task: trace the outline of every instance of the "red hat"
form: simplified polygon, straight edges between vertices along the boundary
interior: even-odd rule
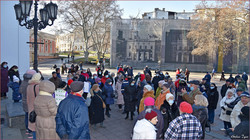
[[[68,81],[68,86],[70,86],[73,81],[74,80],[70,79]]]
[[[155,111],[151,110],[151,112],[146,113],[145,118],[145,119],[150,120],[151,120],[158,115],[157,114]]]
[[[184,102],[181,103],[179,109],[180,107],[180,111],[184,113],[189,113],[190,115],[193,111],[192,106],[188,103],[184,101]]]

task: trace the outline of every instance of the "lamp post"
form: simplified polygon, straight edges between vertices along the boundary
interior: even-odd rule
[[[37,54],[38,45],[37,38],[38,30],[41,30],[45,28],[49,25],[49,26],[53,25],[54,21],[57,17],[57,13],[58,7],[57,5],[51,2],[47,4],[45,4],[44,8],[39,10],[40,14],[40,21],[39,21],[37,16],[38,4],[38,0],[35,0],[34,7],[35,8],[34,13],[34,18],[32,19],[30,19],[30,15],[31,7],[33,3],[33,0],[20,0],[19,3],[14,6],[15,11],[16,15],[16,19],[19,21],[19,25],[21,26],[25,26],[27,29],[31,29],[34,28],[34,58],[33,69],[37,71],[38,71],[38,67]]]

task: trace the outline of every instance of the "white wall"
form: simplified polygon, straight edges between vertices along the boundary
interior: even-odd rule
[[[1,5],[1,41],[0,39],[1,45],[1,63],[4,61],[8,62],[9,69],[12,65],[17,65],[19,68],[19,72],[21,76],[23,75],[30,66],[29,57],[29,45],[25,42],[29,42],[29,30],[27,29],[23,26],[21,27],[16,19],[14,8],[14,5],[19,3],[19,1],[0,1]]]

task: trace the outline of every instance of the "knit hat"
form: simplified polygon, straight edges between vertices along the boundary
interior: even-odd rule
[[[56,88],[54,83],[48,80],[44,80],[40,82],[39,85],[39,91],[43,91],[53,94]]]
[[[20,81],[18,77],[14,75],[13,78],[13,82],[15,82],[19,83],[19,81]]]
[[[149,91],[153,90],[151,89],[153,88],[149,85],[145,85],[144,88],[145,88]]]
[[[193,111],[192,106],[188,103],[184,101],[184,102],[181,103],[179,108],[181,112],[185,113],[189,113],[190,115]]]
[[[236,92],[243,91],[245,91],[240,87],[239,86],[236,90]]]
[[[242,115],[245,115],[243,116],[249,118],[249,107],[248,106],[244,106],[241,110]]]
[[[68,86],[70,86],[73,81],[74,80],[70,79],[68,81]]]
[[[82,90],[83,90],[84,84],[84,82],[79,81],[75,81],[71,83],[70,87],[73,92],[78,92]]]
[[[32,77],[30,81],[29,79],[29,83],[35,83],[33,82],[37,83],[40,83],[41,78],[41,74],[39,73],[35,73]]]
[[[174,97],[173,94],[169,93],[167,94],[166,95],[166,101],[171,97],[175,98]]]
[[[147,97],[144,101],[144,105],[147,106],[154,106],[155,102],[154,98],[150,97]]]
[[[92,89],[93,91],[97,89],[99,86],[98,84],[94,84],[92,87]]]
[[[151,120],[158,115],[157,114],[155,111],[151,110],[151,112],[146,113],[145,118],[145,119],[150,120]]]
[[[34,70],[30,69],[26,71],[26,74],[30,74],[33,75],[37,72]]]
[[[250,97],[248,92],[244,92],[239,96],[242,97],[248,97],[249,98]]]

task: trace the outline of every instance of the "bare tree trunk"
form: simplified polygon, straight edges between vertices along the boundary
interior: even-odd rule
[[[88,63],[88,59],[89,53],[88,51],[84,51],[85,63]]]
[[[101,56],[101,52],[97,52],[97,56],[98,62],[100,60]]]

